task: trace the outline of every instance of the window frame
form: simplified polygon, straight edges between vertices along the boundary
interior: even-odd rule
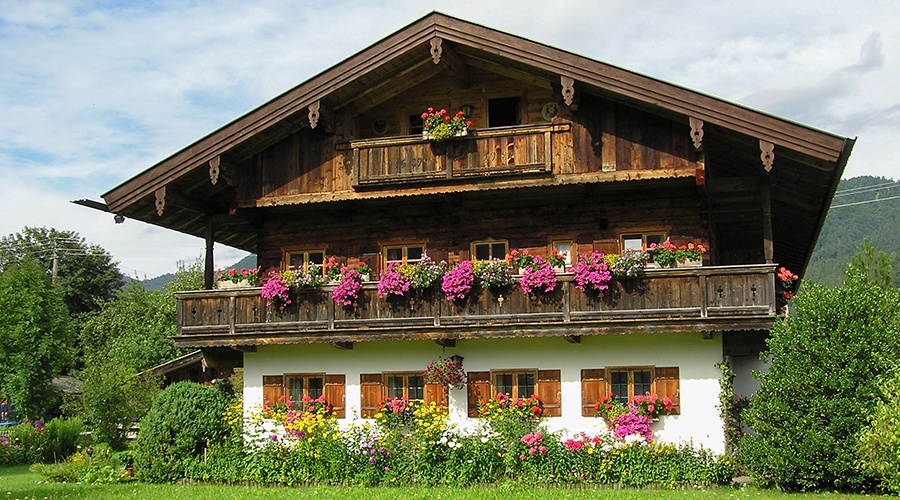
[[[326,375],[323,371],[322,373],[285,373],[283,376],[283,390],[286,396],[290,396],[293,401],[301,401],[303,397],[308,396],[314,399],[326,394],[325,393],[326,379]],[[296,379],[301,379],[303,383],[302,393],[299,398],[295,398],[291,391],[290,381]],[[321,393],[316,396],[309,395],[309,380],[317,378],[321,380]]]
[[[472,261],[480,261],[505,260],[509,253],[509,244],[508,240],[494,239],[487,239],[470,242],[470,256]],[[489,252],[490,256],[489,259],[478,259],[476,247],[480,245],[488,245]],[[494,256],[493,251],[493,246],[497,244],[502,244],[504,247],[504,254],[500,257]]]
[[[666,240],[668,236],[667,231],[653,229],[651,230],[641,230],[622,232],[619,234],[618,241],[619,249],[620,253],[626,250],[626,237],[633,237],[628,240],[635,240],[634,236],[640,236],[641,242],[641,250],[646,250],[649,248],[648,237],[655,237],[659,236],[659,243]],[[656,238],[654,238],[655,243]]]
[[[322,248],[306,249],[288,249],[283,252],[284,265],[283,270],[297,270],[291,266],[291,259],[292,255],[303,255],[302,273],[307,273],[310,265],[309,255],[320,253],[322,256],[322,264],[314,264],[319,266],[320,270],[324,277],[324,264],[327,260],[328,256],[323,246]]]
[[[575,245],[573,240],[569,239],[560,239],[551,241],[551,254],[559,251],[559,245],[561,244],[568,245],[569,249],[566,253],[566,266],[569,267],[573,265],[573,256],[575,249]]]
[[[416,243],[382,245],[382,261],[383,269],[387,269],[388,265],[395,262],[401,265],[406,265],[412,263],[418,263],[426,256],[426,244],[423,242],[414,242]],[[409,249],[412,248],[421,248],[421,258],[410,260],[408,257]],[[397,249],[401,249],[401,260],[389,260],[388,255],[388,251]]]
[[[635,391],[634,374],[638,372],[649,372],[650,381],[649,384],[649,393],[656,393],[656,379],[655,366],[627,366],[623,367],[607,367],[605,375],[607,394],[614,394],[612,377],[613,373],[619,372],[623,372],[627,373],[627,388],[628,394],[624,401],[616,397],[621,402],[627,404],[634,396],[639,394]],[[642,395],[647,391],[638,393]]]
[[[497,382],[497,376],[502,375],[511,375],[513,379],[512,384],[513,389],[512,394],[508,394],[512,399],[527,398],[537,394],[539,390],[539,386],[538,369],[530,369],[514,369],[492,370],[490,372],[492,393],[496,394],[500,394],[499,385]],[[518,375],[531,375],[533,378],[532,391],[527,394],[521,394],[518,381]]]
[[[384,399],[396,397],[390,395],[390,389],[389,379],[392,377],[402,377],[403,381],[402,388],[402,394],[401,398],[405,397],[409,401],[425,402],[425,382],[422,373],[413,371],[411,372],[382,372],[382,395]],[[409,378],[412,377],[418,377],[421,382],[419,389],[421,392],[422,398],[416,398],[410,397],[410,387]]]

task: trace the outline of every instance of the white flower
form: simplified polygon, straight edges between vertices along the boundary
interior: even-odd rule
[[[481,442],[483,443],[487,443],[489,440],[490,439],[486,436],[482,436],[481,438]]]
[[[439,441],[440,444],[447,444],[448,440],[446,436],[443,436]]]

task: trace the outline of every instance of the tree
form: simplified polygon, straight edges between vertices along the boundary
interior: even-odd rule
[[[848,274],[855,273],[861,274],[869,285],[878,286],[884,289],[892,289],[892,277],[893,271],[889,256],[882,252],[876,252],[874,245],[866,237],[858,248],[848,267]]]
[[[123,277],[109,253],[97,245],[89,245],[75,232],[44,228],[26,227],[20,232],[0,239],[0,270],[28,258],[35,259],[42,264],[43,268],[53,284],[59,288],[71,315],[77,315],[99,309],[103,303],[111,300],[115,291],[122,287]]]
[[[767,342],[769,350],[761,355],[762,359],[771,359],[769,371],[759,376],[762,388],[752,397],[747,422],[756,433],[741,439],[740,457],[758,482],[783,488],[808,490],[831,489],[861,490],[875,484],[875,478],[861,471],[857,440],[869,416],[880,400],[882,379],[892,373],[900,358],[900,293],[896,290],[870,284],[871,275],[856,265],[849,265],[847,277],[842,287],[833,290],[807,282],[796,297],[790,316],[776,324]]]
[[[58,397],[52,389],[51,380],[68,366],[72,358],[72,332],[69,322],[69,315],[61,294],[51,283],[40,263],[33,259],[23,258],[17,262],[6,265],[0,273],[0,357],[0,397],[7,398],[12,402],[20,417],[33,419],[46,416],[48,410],[58,404]]]
[[[176,348],[171,337],[176,334],[176,300],[173,293],[182,287],[196,289],[203,285],[199,262],[189,266],[179,265],[179,269],[166,291],[145,290],[139,282],[131,282],[115,295],[115,299],[96,312],[87,314],[81,330],[81,342],[84,347],[85,357],[83,400],[85,417],[91,422],[97,439],[118,448],[124,445],[127,428],[130,421],[142,417],[159,390],[159,381],[136,376],[141,372],[185,354],[183,350]]]

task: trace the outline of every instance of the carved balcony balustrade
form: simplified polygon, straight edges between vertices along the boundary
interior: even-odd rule
[[[178,294],[178,334],[175,342],[181,346],[246,346],[280,343],[316,342],[343,343],[370,340],[424,339],[440,341],[471,338],[534,336],[561,336],[571,340],[584,335],[653,332],[698,331],[707,336],[713,331],[769,329],[777,315],[774,265],[747,265],[648,270],[640,277],[615,279],[603,294],[586,293],[576,289],[572,274],[560,274],[557,289],[547,294],[526,294],[516,285],[500,290],[482,290],[476,287],[465,301],[448,302],[437,285],[431,290],[415,292],[403,297],[382,299],[377,294],[376,282],[366,283],[355,306],[345,307],[334,304],[331,286],[292,294],[292,303],[285,307],[267,306],[258,288],[183,292]]]

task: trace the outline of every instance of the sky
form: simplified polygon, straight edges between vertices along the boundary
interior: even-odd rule
[[[124,274],[141,279],[175,271],[178,262],[189,263],[203,257],[203,240],[132,220],[116,225],[111,215],[70,203],[85,198],[102,201],[102,194],[211,132],[431,12],[438,11],[750,107],[841,136],[858,138],[843,178],[870,175],[900,180],[897,152],[900,139],[900,2],[889,0],[854,2],[840,0],[724,2],[686,1],[525,0],[429,2],[420,0],[230,1],[0,0],[0,236],[13,234],[30,225],[73,231],[109,252]],[[215,265],[224,268],[247,253],[217,244]]]

